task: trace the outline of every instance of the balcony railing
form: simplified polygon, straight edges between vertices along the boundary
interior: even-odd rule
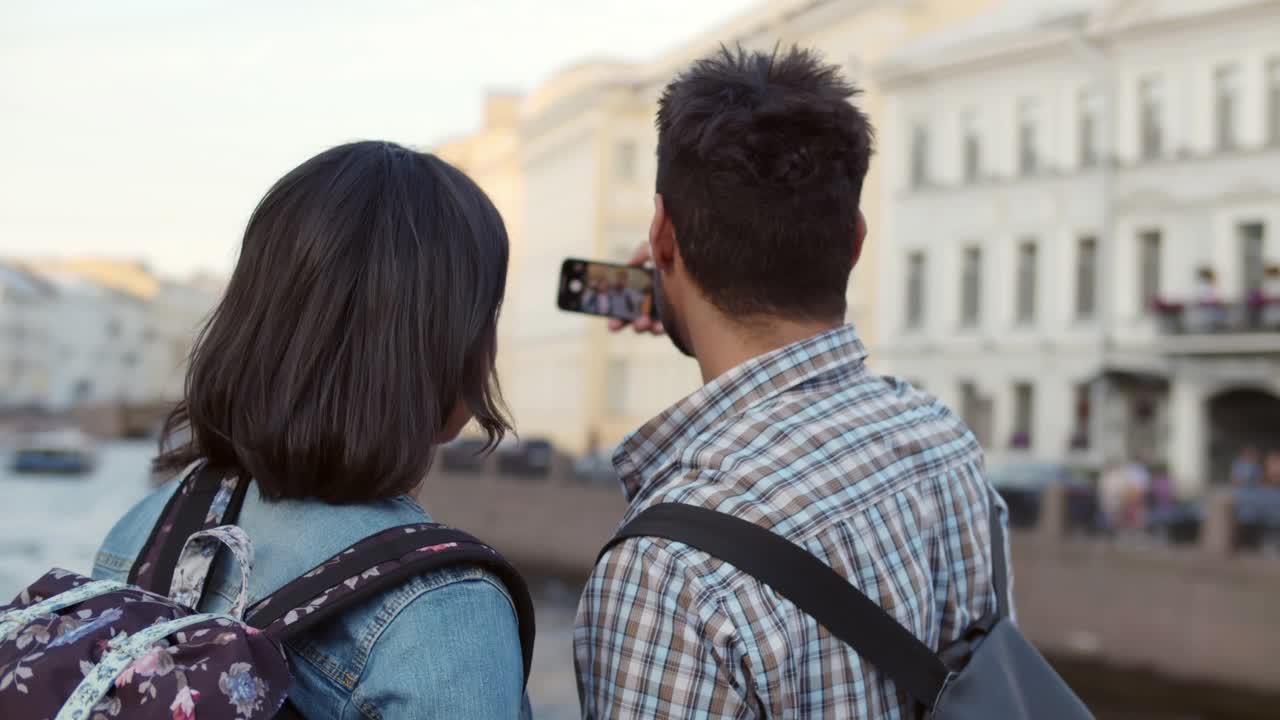
[[[1202,301],[1188,303],[1176,302],[1161,299],[1153,302],[1152,311],[1158,321],[1158,327],[1162,333],[1172,335],[1187,335],[1267,333],[1280,331],[1280,296],[1270,297],[1255,293],[1243,300],[1236,302]]]

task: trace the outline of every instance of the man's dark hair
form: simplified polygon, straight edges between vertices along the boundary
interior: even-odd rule
[[[303,163],[275,184],[258,204],[245,231],[240,257],[222,300],[196,341],[186,379],[185,398],[166,421],[155,468],[170,475],[201,459],[230,474],[252,478],[265,498],[313,498],[334,503],[361,502],[403,494],[421,483],[452,412],[462,402],[495,445],[509,428],[495,374],[496,326],[508,264],[508,238],[500,215],[480,188],[460,171],[434,156],[385,142],[360,142],[333,148]]]
[[[849,102],[859,91],[812,51],[795,48],[767,53],[725,49],[696,63],[667,86],[659,104],[657,188],[674,226],[681,256],[696,284],[721,311],[733,316],[771,315],[826,320],[845,313],[847,285],[853,264],[860,193],[872,150],[872,130],[867,117]]]

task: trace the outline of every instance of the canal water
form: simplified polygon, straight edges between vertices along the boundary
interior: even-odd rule
[[[52,566],[88,573],[99,541],[121,515],[149,491],[147,465],[154,447],[149,443],[127,442],[102,446],[96,472],[84,478],[17,477],[9,473],[9,457],[0,447],[0,598],[6,601]],[[544,720],[568,720],[579,716],[572,662],[572,628],[576,594],[573,588],[552,579],[532,579],[531,584],[538,610],[538,639],[529,687],[535,717]],[[1280,716],[1260,707],[1259,714],[1206,715],[1165,710],[1146,712],[1132,709],[1157,703],[1123,701],[1124,709],[1111,709],[1113,690],[1130,682],[1112,675],[1086,668],[1075,672],[1070,680],[1078,689],[1095,688],[1086,692],[1086,700],[1102,720],[1229,720]]]

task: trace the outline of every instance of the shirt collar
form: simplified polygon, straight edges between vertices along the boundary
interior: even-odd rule
[[[626,500],[631,501],[649,484],[660,469],[671,462],[692,441],[720,419],[734,416],[791,388],[840,366],[861,365],[868,354],[852,325],[844,325],[751,359],[720,376],[654,418],[624,439],[614,455],[614,465],[621,479]]]

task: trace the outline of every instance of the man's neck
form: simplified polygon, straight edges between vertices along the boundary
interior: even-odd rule
[[[704,383],[708,383],[749,360],[842,326],[844,320],[818,321],[792,321],[772,319],[741,322],[727,322],[722,319],[718,322],[708,322],[702,325],[693,339],[693,345]]]

